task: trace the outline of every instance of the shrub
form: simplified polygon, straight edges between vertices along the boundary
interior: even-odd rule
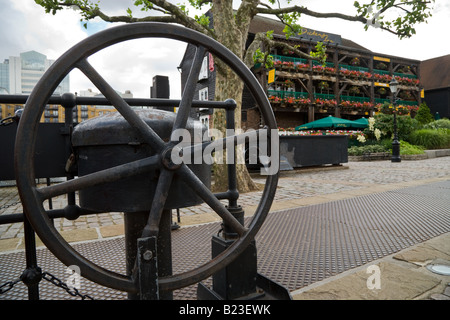
[[[424,148],[421,146],[413,145],[405,141],[401,140],[400,143],[400,155],[409,155],[424,154]]]
[[[368,153],[387,152],[388,150],[382,145],[376,144],[372,144],[374,145],[356,146],[350,147],[348,150],[348,155],[353,156],[359,156]]]
[[[450,120],[448,119],[440,119],[435,121],[434,121],[427,124],[422,128],[427,129],[439,129],[441,128],[446,129],[450,129]]]
[[[410,136],[409,142],[415,145],[420,145],[427,149],[435,149],[450,148],[450,129],[421,129],[413,132]]]
[[[414,119],[413,119],[408,115],[403,116],[397,116],[397,126],[398,136],[399,140],[403,140],[407,141],[409,140],[409,136],[414,130],[418,129],[418,122]],[[375,123],[374,127],[379,129],[382,133],[382,138],[386,138],[390,139],[393,134],[393,121],[394,115],[379,114],[375,116]]]
[[[402,155],[406,155],[423,154],[425,149],[421,146],[414,145],[409,143],[406,141],[400,140],[400,154]],[[381,146],[382,145],[388,150],[392,153],[392,140],[388,139],[385,139],[380,142]]]
[[[419,108],[415,117],[416,120],[422,125],[424,125],[433,121],[434,119],[429,108],[426,104],[427,103],[422,103],[419,107]]]

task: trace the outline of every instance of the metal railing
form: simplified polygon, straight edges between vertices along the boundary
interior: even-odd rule
[[[24,236],[26,267],[22,274],[13,280],[4,283],[0,283],[0,294],[3,294],[10,290],[19,282],[23,282],[27,287],[29,300],[39,300],[39,283],[42,278],[66,290],[70,295],[79,297],[82,299],[92,299],[90,296],[81,294],[67,287],[63,282],[47,272],[42,272],[37,262],[35,232],[24,213],[18,213],[4,214],[0,215],[0,225],[15,223],[23,223],[24,227]],[[65,122],[63,125],[67,128],[76,125],[73,121],[73,107],[80,105],[99,105],[108,106],[112,105],[108,99],[99,97],[77,97],[72,94],[65,94],[61,96],[51,96],[47,103],[62,105],[65,109]],[[236,103],[230,100],[222,102],[220,101],[202,101],[194,100],[192,103],[192,108],[226,109],[226,117],[227,129],[234,129],[234,123]],[[172,111],[180,104],[180,100],[162,99],[128,98],[124,98],[125,102],[134,107],[154,107],[160,109],[165,109]],[[218,199],[228,199],[231,205],[235,205],[237,192],[236,169],[235,164],[228,164],[227,167],[229,179],[229,187],[228,191],[215,194]],[[0,95],[0,104],[10,104],[25,105],[28,98],[28,95]],[[65,218],[67,213],[66,209],[52,209],[51,203],[52,199],[50,197],[49,202],[50,209],[45,211],[50,219],[59,218]],[[21,116],[17,115],[5,121],[5,126],[13,125],[17,126]],[[61,134],[69,137],[65,139],[66,147],[70,150],[71,146],[69,131],[61,130]],[[67,206],[75,204],[75,193],[67,194]],[[88,215],[100,213],[80,208],[79,215]],[[2,209],[18,204],[19,202],[3,205]],[[61,178],[61,176],[51,176],[47,178],[47,184],[50,185],[50,178]],[[65,178],[69,179],[74,178],[69,172]],[[51,123],[42,123],[43,127]],[[0,176],[0,181],[5,179]],[[66,149],[61,151],[65,153]]]

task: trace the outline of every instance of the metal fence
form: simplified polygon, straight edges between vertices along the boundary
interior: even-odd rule
[[[71,132],[78,123],[74,123],[74,108],[79,105],[95,105],[110,106],[111,102],[105,98],[95,97],[77,97],[72,94],[65,94],[61,96],[52,96],[47,104],[60,105],[65,109],[65,123],[39,123],[39,131],[35,152],[35,178],[45,178],[50,185],[50,178],[72,179],[72,175],[66,171],[66,163],[71,153]],[[0,284],[0,295],[10,290],[20,281],[24,282],[28,289],[28,299],[33,300],[39,300],[39,283],[42,278],[67,291],[70,295],[79,297],[83,299],[91,299],[90,295],[84,295],[70,287],[49,272],[42,272],[37,263],[35,233],[24,213],[0,214],[0,225],[23,222],[24,230],[26,267],[20,277]],[[0,163],[0,181],[14,180],[14,143],[20,117],[20,111],[13,116],[1,119],[0,132],[0,148],[1,152]],[[125,98],[125,102],[135,108],[150,107],[172,111],[180,104],[180,100],[164,99]],[[227,124],[234,127],[234,111],[236,107],[235,103],[215,101],[192,101],[192,108],[209,108],[213,109],[220,108],[226,110]],[[0,104],[10,104],[25,105],[28,99],[27,95],[0,95]],[[50,204],[50,210],[45,211],[51,219],[65,217],[65,209],[52,209]],[[67,206],[75,203],[75,193],[67,195]],[[236,191],[236,180],[229,186],[231,191]],[[82,210],[81,215],[95,214],[95,212]],[[227,194],[222,194],[223,198],[227,198]],[[230,166],[228,170],[236,170]]]

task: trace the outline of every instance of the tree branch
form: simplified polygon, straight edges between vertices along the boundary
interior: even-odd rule
[[[191,18],[177,6],[170,3],[164,0],[151,0],[146,2],[156,5],[158,7],[149,6],[144,2],[141,4],[148,9],[146,10],[151,10],[163,13],[165,16],[148,16],[141,18],[132,17],[131,13],[125,16],[110,16],[100,10],[98,6],[87,1],[71,0],[66,0],[57,2],[41,0],[35,2],[47,9],[47,13],[51,11],[54,13],[64,7],[75,7],[81,10],[81,15],[87,20],[91,20],[98,17],[107,22],[124,22],[128,23],[137,22],[154,22],[177,23],[207,35],[214,38],[216,37],[212,29],[207,28],[196,21],[195,19]]]
[[[319,60],[319,58],[315,57],[301,51],[297,48],[288,44],[288,43],[267,38],[266,32],[256,33],[255,38],[248,48],[244,57],[244,62],[249,68],[253,66],[254,62],[253,61],[253,57],[257,49],[264,45],[264,50],[266,53],[270,53],[271,49],[276,47],[289,50],[293,52],[300,57],[308,59]]]
[[[165,9],[168,12],[181,24],[185,26],[210,36],[215,36],[211,29],[205,27],[197,22],[196,20],[191,18],[183,11],[177,6],[170,3],[170,2],[163,0],[150,0],[150,2],[161,8]]]
[[[275,9],[271,8],[266,8],[258,7],[257,12],[261,14],[268,14],[277,15],[296,12],[302,14],[304,14],[318,18],[337,18],[350,21],[358,21],[364,23],[368,20],[361,15],[357,16],[352,16],[344,14],[338,13],[323,13],[317,12],[310,10],[305,7],[295,6],[290,7],[282,8]]]
[[[424,21],[430,14],[426,12],[427,8],[427,4],[433,3],[435,1],[418,1],[398,2],[394,1],[389,1],[379,10],[378,14],[383,13],[390,9],[395,8],[403,10],[406,14],[404,21],[401,25],[392,21],[381,22],[380,28],[398,36],[401,38],[410,36],[415,33],[413,26],[414,23]],[[261,4],[257,9],[257,13],[275,15],[280,19],[280,15],[292,13],[304,14],[318,18],[336,18],[348,21],[360,22],[367,25],[375,18],[373,17],[366,17],[371,13],[368,9],[377,4],[383,2],[373,1],[369,4],[363,5],[360,6],[356,0],[355,6],[360,14],[355,16],[339,13],[323,13],[310,10],[308,8],[301,6],[294,6],[283,8],[272,8],[269,6]],[[408,6],[413,6],[414,10],[412,12],[406,8]],[[281,18],[280,20],[285,23]]]

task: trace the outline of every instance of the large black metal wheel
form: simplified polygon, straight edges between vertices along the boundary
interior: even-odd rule
[[[209,52],[221,59],[239,76],[248,88],[260,109],[264,121],[268,129],[277,129],[276,123],[271,107],[261,86],[248,68],[237,57],[221,44],[202,34],[179,26],[159,23],[136,23],[112,28],[95,34],[76,45],[59,58],[43,76],[29,97],[18,128],[15,152],[15,163],[17,183],[24,211],[36,232],[51,252],[65,264],[79,266],[83,277],[105,286],[132,293],[140,291],[132,277],[116,273],[95,264],[82,256],[68,244],[54,227],[45,210],[43,203],[46,199],[78,190],[105,182],[112,181],[157,168],[161,171],[154,198],[162,201],[153,201],[150,213],[149,223],[143,232],[143,238],[158,232],[158,225],[173,176],[178,174],[224,221],[239,235],[234,243],[220,255],[207,263],[188,272],[165,277],[158,279],[159,289],[165,291],[185,287],[206,278],[233,261],[252,241],[263,223],[272,203],[277,186],[278,174],[268,175],[264,191],[254,216],[247,227],[243,226],[185,164],[178,166],[170,166],[163,160],[173,146],[172,142],[164,142],[133,110],[98,73],[87,60],[89,56],[109,46],[128,40],[143,38],[165,38],[177,40],[196,46],[196,52],[179,107],[173,130],[184,127],[188,118],[192,103],[196,84],[204,55]],[[73,69],[78,69],[85,74],[126,120],[132,126],[138,130],[147,144],[155,151],[156,155],[140,161],[97,172],[61,183],[50,186],[41,187],[36,184],[33,165],[33,158],[38,126],[41,116],[50,97],[64,77]]]

